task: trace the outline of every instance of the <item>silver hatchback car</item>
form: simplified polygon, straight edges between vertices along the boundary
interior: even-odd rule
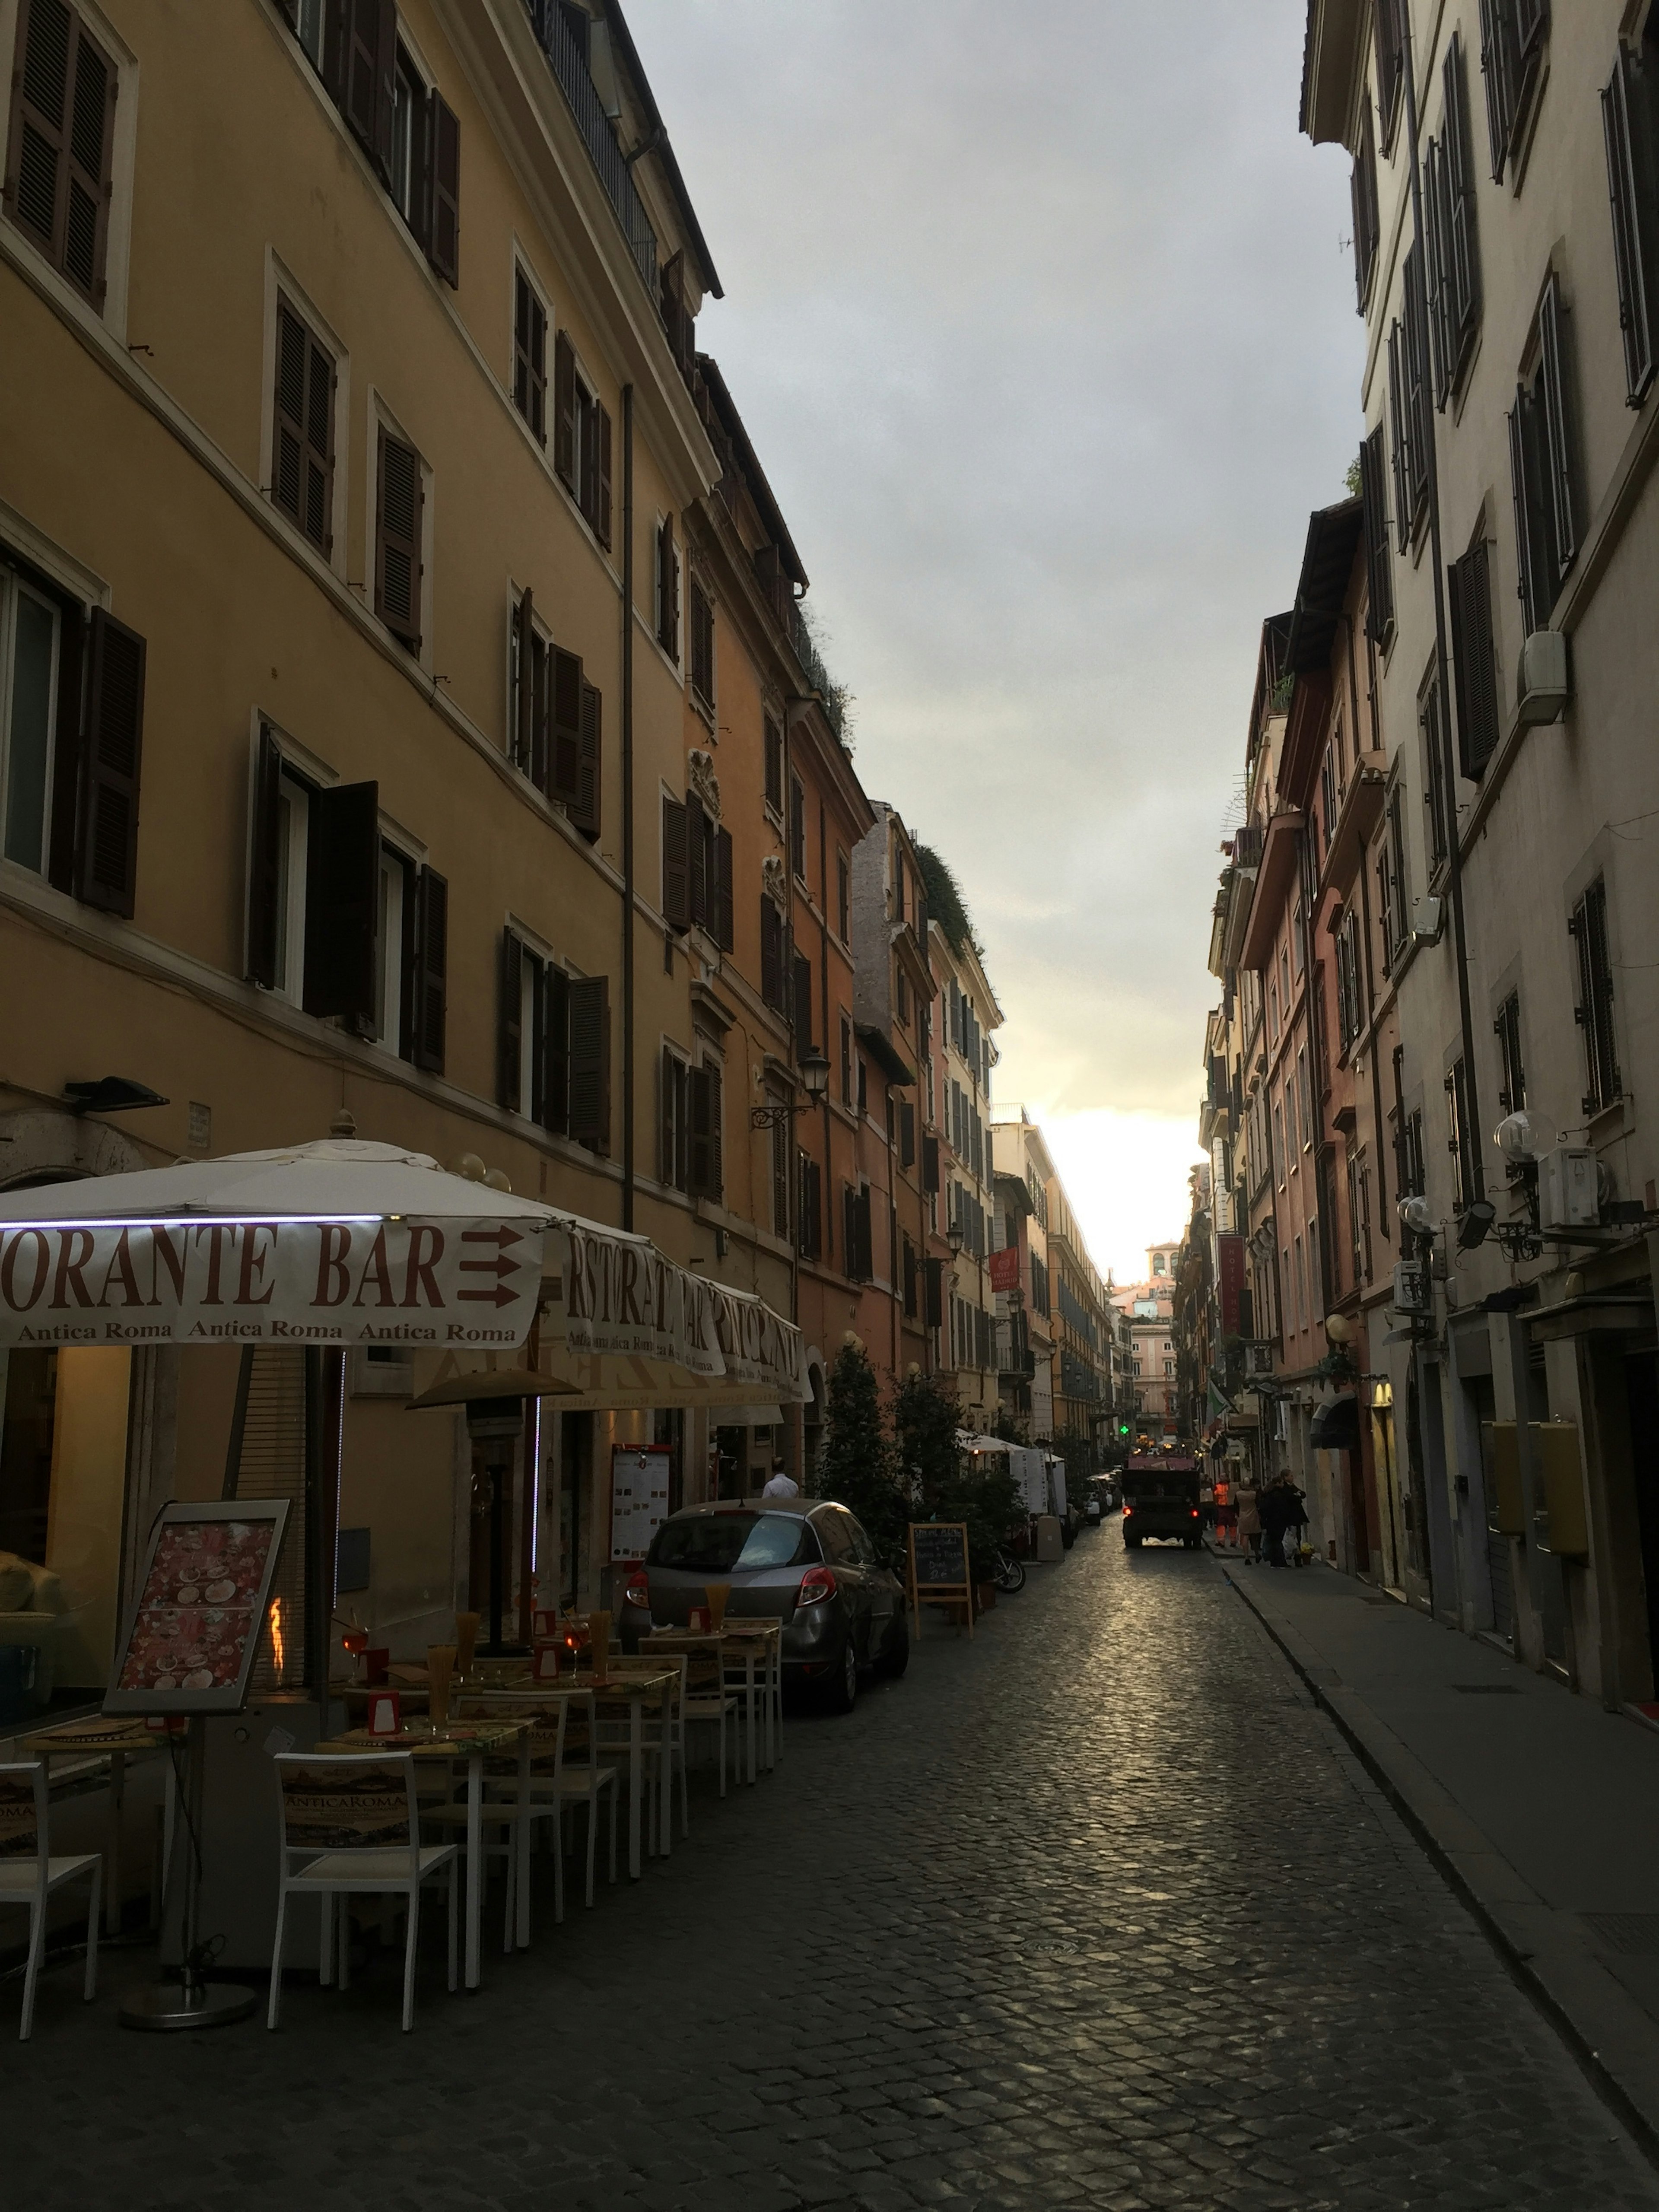
[[[820,1687],[835,1711],[851,1711],[863,1671],[898,1677],[908,1663],[908,1636],[902,1583],[880,1560],[863,1527],[843,1506],[827,1501],[798,1498],[697,1505],[673,1514],[657,1529],[646,1561],[628,1574],[618,1624],[624,1650],[632,1650],[651,1626],[684,1626],[711,1582],[731,1585],[726,1616],[775,1618],[783,1623],[781,1651],[786,1681]]]

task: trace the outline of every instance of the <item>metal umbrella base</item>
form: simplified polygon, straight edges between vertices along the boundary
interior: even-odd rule
[[[134,1992],[121,2002],[118,2017],[122,2026],[141,2030],[159,2032],[227,2026],[247,2018],[255,2010],[258,1994],[234,1984],[205,1983],[197,1979],[178,1984],[155,1984]]]

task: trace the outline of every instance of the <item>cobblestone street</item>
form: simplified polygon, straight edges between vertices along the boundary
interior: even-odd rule
[[[1114,1522],[996,1610],[970,1644],[933,1629],[902,1684],[867,1693],[850,1722],[800,1717],[777,1775],[755,1790],[696,1802],[691,1840],[556,1932],[544,1903],[532,1952],[508,1962],[487,1950],[483,1992],[451,2000],[426,1971],[413,2035],[400,2037],[390,1959],[341,1996],[294,1988],[277,2038],[254,2026],[179,2041],[123,2033],[107,1997],[83,2014],[63,1966],[44,1990],[34,2040],[6,2061],[9,2200],[156,2212],[303,2206],[305,2212],[416,2212],[460,2206],[898,2212],[916,2205],[1292,2208],[1553,2208],[1564,2212],[1659,2205],[1655,2179],[1209,1559],[1159,1547],[1126,1557]],[[141,1962],[112,1958],[111,1988]]]

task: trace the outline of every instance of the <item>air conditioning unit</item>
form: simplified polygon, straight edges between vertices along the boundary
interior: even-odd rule
[[[1524,724],[1537,726],[1559,721],[1571,697],[1566,634],[1545,629],[1530,634],[1522,643],[1519,667],[1519,718]]]
[[[1443,933],[1444,922],[1444,902],[1439,896],[1425,896],[1416,901],[1413,924],[1412,933],[1413,943],[1420,946],[1438,945]]]
[[[1406,1261],[1396,1266],[1394,1275],[1393,1306],[1400,1313],[1408,1315],[1427,1315],[1432,1311],[1432,1295],[1431,1279],[1427,1270],[1420,1261]]]
[[[1539,1224],[1546,1231],[1564,1231],[1597,1224],[1600,1215],[1597,1164],[1595,1153],[1588,1147],[1561,1146],[1544,1155],[1538,1164]]]

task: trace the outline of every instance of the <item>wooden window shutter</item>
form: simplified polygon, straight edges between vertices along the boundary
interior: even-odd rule
[[[594,441],[595,476],[593,509],[591,520],[600,544],[608,550],[612,544],[612,423],[608,410],[596,401],[594,409],[597,433]]]
[[[1363,517],[1367,559],[1367,630],[1376,643],[1386,645],[1394,624],[1391,562],[1384,484],[1383,430],[1380,423],[1363,441],[1360,451]]]
[[[1481,296],[1476,227],[1474,164],[1470,144],[1467,71],[1462,39],[1453,32],[1443,70],[1443,125],[1449,218],[1446,273],[1449,280],[1455,356],[1451,374],[1454,384],[1458,380],[1480,319]]]
[[[145,640],[99,608],[91,617],[90,659],[75,895],[85,902],[130,919],[134,908],[146,651]]]
[[[375,613],[411,652],[418,652],[420,641],[423,492],[420,459],[414,448],[381,428],[379,434]]]
[[[570,808],[570,822],[591,840],[598,838],[601,825],[602,697],[597,688],[584,680],[580,694],[577,795]]]
[[[1650,34],[1638,58],[1620,46],[1612,77],[1601,95],[1628,403],[1639,405],[1659,362],[1655,320],[1659,319],[1659,43]]]
[[[1577,556],[1577,535],[1569,402],[1566,386],[1568,313],[1561,299],[1559,278],[1552,275],[1540,307],[1539,331],[1542,369],[1544,455],[1547,465],[1547,509],[1552,526],[1554,572],[1551,579],[1552,597]]]
[[[658,532],[658,641],[677,665],[679,659],[678,632],[679,605],[679,560],[675,541],[673,518],[665,517]]]
[[[511,929],[505,929],[501,936],[499,990],[497,1069],[497,1103],[507,1112],[518,1113],[522,1093],[524,948],[520,940]]]
[[[916,1110],[913,1103],[906,1101],[900,1104],[900,1159],[902,1166],[908,1167],[915,1164]]]
[[[416,966],[414,1041],[414,1064],[428,1072],[441,1073],[444,1068],[447,1017],[447,880],[428,866],[422,868],[417,881]]]
[[[720,1069],[707,1064],[689,1073],[687,1080],[690,1131],[689,1188],[694,1195],[718,1200],[723,1189],[723,1154],[722,1134],[723,1081]]]
[[[280,748],[269,727],[261,726],[253,763],[248,895],[246,975],[249,981],[267,989],[276,988],[280,961],[278,927],[282,905],[281,794],[283,761]]]
[[[74,895],[77,880],[81,785],[88,747],[87,733],[82,722],[83,647],[88,620],[81,606],[66,600],[61,607],[58,698],[55,730],[48,878],[55,889]]]
[[[678,1169],[681,1133],[684,1118],[681,1063],[670,1048],[664,1046],[660,1057],[659,1094],[659,1178],[667,1188],[682,1188]]]
[[[851,1187],[843,1185],[842,1193],[842,1255],[844,1273],[850,1278],[856,1279],[857,1229],[856,1193]]]
[[[574,496],[576,491],[576,390],[574,349],[567,334],[561,330],[556,335],[554,376],[554,464],[556,474]]]
[[[428,137],[431,177],[430,208],[428,228],[428,256],[434,270],[453,286],[459,285],[459,133],[458,118],[435,90],[431,96]]]
[[[791,1015],[795,1034],[795,1047],[798,1059],[811,1048],[812,1019],[811,969],[810,959],[798,951],[793,957]]]
[[[303,1007],[313,1015],[372,1021],[375,1012],[380,850],[377,782],[368,781],[314,791],[308,804]]]
[[[705,1070],[708,1085],[708,1178],[705,1194],[716,1200],[723,1199],[724,1183],[723,1153],[723,1072],[717,1065],[708,1065]]]
[[[542,1040],[539,1116],[542,1125],[558,1133],[568,1133],[569,1126],[571,1015],[570,1007],[570,981],[563,970],[548,964],[542,975]]]
[[[395,71],[396,27],[395,0],[347,0],[343,107],[349,126],[385,172],[390,167],[392,73]],[[383,33],[390,16],[390,55],[383,51]]]
[[[764,722],[764,794],[766,804],[781,815],[783,804],[783,747],[781,729],[778,723],[768,717]]]
[[[539,443],[545,444],[545,313],[535,292],[521,269],[515,272],[514,402]]]
[[[602,1152],[608,1147],[610,1133],[611,1023],[607,977],[570,978],[568,988],[569,1013],[568,1095],[568,1133],[573,1139]]]
[[[685,801],[687,849],[687,912],[691,924],[706,928],[708,921],[710,865],[711,825],[700,799],[693,793]]]
[[[763,1003],[775,1011],[781,1011],[784,994],[783,959],[784,956],[782,921],[772,899],[763,894],[761,903],[761,978]]]
[[[272,499],[325,555],[331,550],[332,470],[332,425],[335,374],[333,358],[319,343],[286,300],[279,297],[274,386],[274,438],[271,489]]]
[[[527,586],[520,595],[514,617],[514,708],[511,742],[513,761],[522,773],[530,775],[534,756],[536,698],[534,653],[533,595]]]
[[[714,884],[711,905],[710,932],[721,951],[730,953],[735,950],[734,927],[732,839],[730,832],[722,827],[715,831],[714,840]]]
[[[923,1191],[929,1194],[937,1194],[940,1188],[939,1143],[937,1136],[925,1134],[922,1142]]]
[[[1487,546],[1483,540],[1450,566],[1449,579],[1458,719],[1460,763],[1464,776],[1478,777],[1495,749],[1498,737],[1498,708]]]
[[[320,73],[325,88],[342,112],[345,111],[349,69],[352,16],[356,0],[325,0]]]
[[[582,665],[580,657],[556,647],[550,649],[552,660],[549,796],[574,811],[580,797],[583,689]]]
[[[64,0],[23,0],[18,21],[5,196],[15,220],[95,307],[102,305],[117,75],[114,65]]]
[[[685,805],[665,795],[662,804],[663,907],[665,920],[676,929],[689,927],[690,915],[689,883],[688,811]]]
[[[1522,603],[1524,630],[1528,634],[1539,628],[1542,620],[1540,563],[1534,539],[1531,427],[1528,419],[1532,402],[1524,386],[1517,386],[1514,409],[1506,418],[1509,434],[1512,495],[1516,523],[1518,594]]]

